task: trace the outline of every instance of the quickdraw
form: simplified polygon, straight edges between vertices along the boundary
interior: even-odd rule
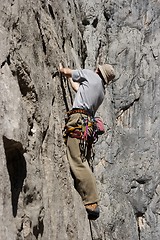
[[[81,153],[82,161],[86,161],[87,158],[87,160],[91,168],[92,168],[94,155],[93,147],[92,145],[98,141],[98,135],[100,135],[104,132],[102,127],[100,124],[100,128],[97,123],[97,122],[103,125],[103,123],[100,118],[95,118],[91,116],[87,116],[87,114],[85,117],[81,115],[81,117],[78,122],[78,125],[73,127],[69,127],[67,126],[68,120],[68,118],[66,118],[66,124],[63,131],[63,136],[65,144],[67,144],[67,140],[68,136],[70,137],[79,139],[80,141],[79,145]]]
[[[105,132],[103,122],[99,117],[93,118],[95,117],[89,117],[89,120],[87,115],[86,117],[82,118],[82,124],[74,127],[68,127],[67,124],[64,128],[63,132],[63,136],[65,139],[69,136],[75,138],[81,139],[85,141],[89,141],[88,140],[93,143],[97,142],[98,140],[98,135],[102,135]]]

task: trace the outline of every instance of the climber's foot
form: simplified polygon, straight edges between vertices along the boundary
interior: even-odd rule
[[[88,214],[88,219],[91,220],[95,220],[99,217],[100,213],[100,210],[97,203],[92,203],[94,204],[89,204],[85,205],[86,210]]]

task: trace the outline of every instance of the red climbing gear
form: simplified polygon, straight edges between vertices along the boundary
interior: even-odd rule
[[[95,117],[95,123],[96,127],[97,131],[96,129],[98,135],[101,135],[106,132],[105,131],[103,120],[99,117]]]

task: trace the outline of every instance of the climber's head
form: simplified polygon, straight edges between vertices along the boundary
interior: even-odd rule
[[[105,64],[101,65],[98,65],[98,69],[97,67],[96,71],[102,79],[103,79],[106,84],[107,82],[107,84],[115,78],[115,72],[113,68],[110,64]]]

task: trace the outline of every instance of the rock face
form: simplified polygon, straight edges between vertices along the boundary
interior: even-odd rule
[[[158,0],[130,1],[119,0],[105,1],[91,0],[87,1],[23,0],[5,0],[0,7],[0,105],[1,109],[0,124],[0,153],[1,157],[0,180],[0,235],[2,240],[33,240],[37,239],[50,240],[114,240],[141,240],[160,239],[160,148],[159,144],[160,134],[160,115],[159,110],[160,100],[160,53],[159,10],[160,4]],[[66,80],[58,75],[57,68],[61,60],[65,66],[76,67],[84,67],[93,69],[97,63],[110,62],[116,69],[116,80],[107,87],[105,100],[98,112],[104,119],[106,131],[95,146],[94,170],[101,199],[100,203],[101,215],[95,222],[89,223],[81,199],[75,190],[66,157],[62,134],[64,123],[65,112],[71,107],[74,95]]]

